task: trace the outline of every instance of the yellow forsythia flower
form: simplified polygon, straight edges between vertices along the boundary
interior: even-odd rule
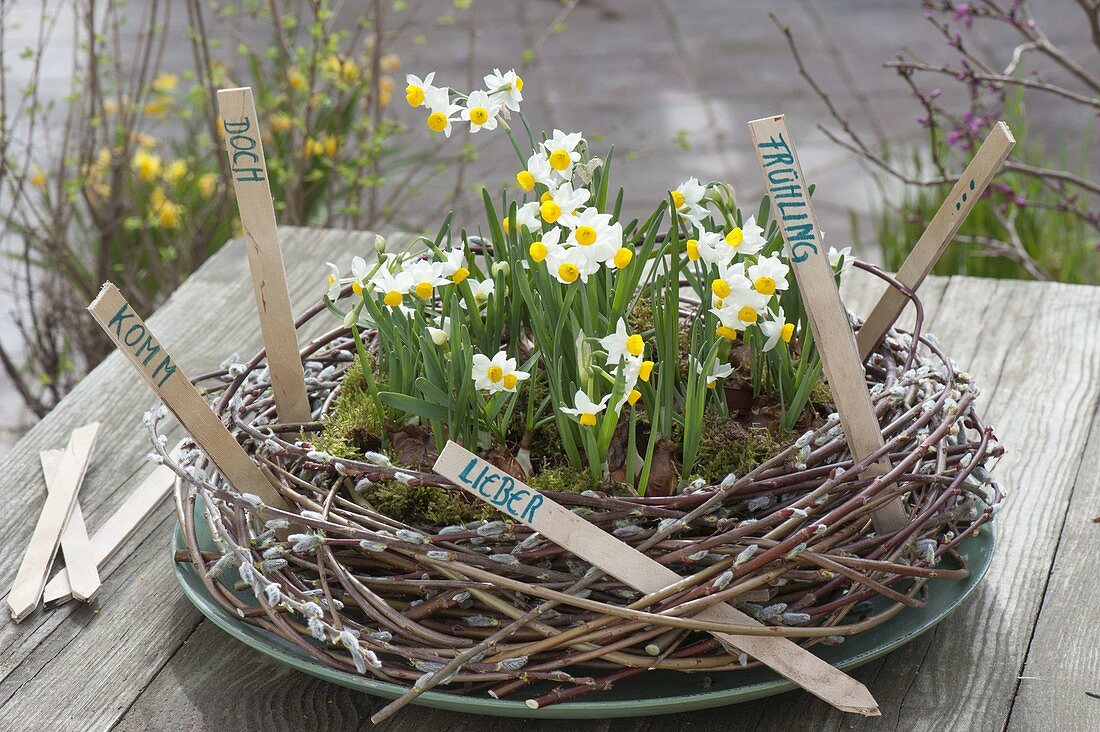
[[[381,106],[387,106],[391,101],[395,87],[395,83],[392,77],[388,76],[383,76],[380,83],[379,99]]]
[[[35,186],[39,188],[45,188],[48,178],[47,174],[39,168],[36,168],[30,178],[30,182]]]
[[[358,80],[360,73],[360,68],[352,59],[343,59],[338,55],[334,54],[324,61],[324,68],[332,74],[336,78],[346,83],[350,84]]]
[[[301,90],[306,88],[307,84],[306,78],[301,73],[295,69],[291,69],[286,76],[290,87],[295,90]]]
[[[185,160],[176,160],[169,164],[165,172],[165,179],[172,183],[178,183],[188,174],[189,169]]]
[[[292,120],[287,114],[274,114],[270,121],[270,127],[274,132],[283,133],[289,131],[292,127]]]
[[[201,195],[205,198],[210,198],[216,190],[218,181],[218,177],[216,173],[210,172],[199,177],[197,185]]]
[[[141,180],[146,181],[152,181],[159,177],[161,170],[161,161],[159,157],[144,149],[140,149],[135,155],[132,162],[133,168]]]
[[[323,141],[323,148],[325,153],[330,157],[334,157],[338,150],[339,144],[338,137],[331,135],[327,135]]]
[[[165,201],[157,210],[157,221],[163,228],[170,229],[178,228],[180,222],[180,218],[183,210],[183,206],[177,203],[170,201]]]
[[[351,84],[358,80],[360,76],[360,67],[353,61],[348,59],[343,62],[340,74],[340,78],[346,83]]]
[[[172,98],[167,96],[158,96],[147,102],[144,108],[146,113],[154,117],[163,118],[171,107],[173,103]]]
[[[306,157],[313,157],[323,155],[325,152],[325,146],[322,142],[310,137],[305,140],[303,152]]]
[[[152,83],[152,89],[158,92],[170,92],[177,88],[179,80],[179,75],[168,73],[161,73]]]
[[[154,137],[148,134],[139,132],[134,134],[130,137],[140,148],[153,148],[159,146],[159,141]],[[219,121],[219,128],[220,126],[220,119]]]
[[[379,67],[382,72],[387,73],[392,73],[398,71],[401,66],[400,58],[397,54],[392,52],[383,55],[379,60]]]

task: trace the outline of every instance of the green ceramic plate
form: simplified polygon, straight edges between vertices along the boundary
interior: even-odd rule
[[[531,711],[523,701],[546,691],[549,685],[533,685],[527,691],[504,700],[462,696],[436,691],[425,692],[415,703],[429,707],[473,714],[535,718],[606,718],[644,716],[687,711],[739,703],[796,689],[795,684],[764,668],[740,672],[719,672],[708,675],[653,671],[617,684],[612,690],[591,695],[583,699]],[[964,581],[930,580],[930,600],[924,608],[905,610],[874,629],[833,647],[814,646],[813,651],[835,666],[847,670],[876,659],[916,638],[942,620],[971,594],[989,567],[996,540],[994,527],[988,524],[979,534],[960,545],[960,551],[972,565],[972,575]],[[247,645],[294,668],[330,682],[381,697],[397,698],[405,688],[322,665],[282,638],[245,623],[226,613],[207,593],[192,565],[173,562],[175,574],[187,598],[213,623]],[[178,525],[174,537],[174,549],[184,548]],[[237,578],[227,571],[223,578],[232,583]],[[242,599],[254,601],[250,594],[240,593]]]

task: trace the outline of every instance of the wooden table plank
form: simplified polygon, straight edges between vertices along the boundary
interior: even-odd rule
[[[1077,424],[1083,435],[1087,424],[1088,434],[1084,460],[1073,477],[1073,492],[1068,507],[1056,506],[1051,509],[1051,523],[1061,523],[1062,528],[1041,611],[1031,639],[1027,662],[1023,670],[1009,720],[1008,729],[1023,732],[1039,729],[1100,729],[1100,699],[1087,694],[1100,694],[1100,626],[1097,609],[1100,605],[1100,585],[1097,581],[1096,557],[1100,546],[1100,526],[1092,521],[1100,511],[1100,412],[1094,402],[1094,417],[1090,425],[1085,419]],[[1100,362],[1081,363],[1081,381],[1100,378]],[[1059,406],[1051,403],[1050,410],[1057,412]]]
[[[998,520],[1001,542],[989,576],[972,600],[933,632],[854,674],[874,692],[885,714],[880,720],[855,720],[835,713],[806,694],[792,693],[755,703],[670,717],[567,723],[578,730],[704,729],[931,728],[1035,728],[1055,719],[1055,703],[1083,716],[1094,699],[1073,697],[1096,679],[1096,628],[1083,629],[1069,618],[1075,607],[1095,607],[1097,590],[1087,560],[1095,528],[1083,521],[1095,513],[1100,422],[1089,432],[1100,398],[1100,288],[959,278],[931,278],[921,289],[932,328],[949,353],[987,389],[978,403],[1010,452],[996,471],[1011,493]],[[197,729],[361,728],[382,701],[295,673],[235,642],[198,616],[175,587],[165,555],[171,519],[166,506],[160,522],[141,532],[106,568],[100,613],[70,606],[30,618],[20,627],[0,619],[0,728],[47,724],[82,729],[119,723],[120,730],[172,725]],[[0,529],[23,541],[29,528],[22,525],[42,487],[27,451],[62,443],[71,427],[111,410],[101,450],[111,456],[92,468],[87,484],[90,527],[95,527],[148,469],[135,461],[147,450],[139,414],[151,401],[127,366],[113,356],[0,464],[5,483],[0,502]],[[170,344],[182,343],[192,355],[182,364],[196,373],[239,347],[243,356],[259,345],[259,335],[238,324],[253,316],[243,253],[235,244],[211,261],[150,321]],[[323,274],[315,265],[326,258],[344,262],[352,251],[371,252],[370,236],[328,233],[310,239],[289,230],[286,237],[288,277],[297,310],[320,293]],[[558,730],[563,723],[494,719],[409,708],[379,729]],[[1077,672],[1059,696],[1025,679],[1012,706],[1026,655],[1026,675],[1052,676],[1070,658]],[[878,287],[856,273],[844,291],[848,305],[861,312],[875,299]],[[196,348],[214,321],[225,335],[203,354]],[[215,315],[195,311],[195,303],[226,303]],[[0,579],[14,574],[13,557],[0,557]],[[96,674],[87,673],[87,658],[99,661]]]
[[[855,677],[868,685],[884,712],[878,720],[848,720],[803,695],[789,694],[772,701],[790,710],[781,715],[765,715],[756,729],[999,729],[1008,718],[1061,529],[1060,523],[1085,451],[1085,432],[1100,399],[1095,360],[1100,352],[1100,288],[952,277],[932,317],[931,329],[962,368],[971,372],[985,391],[977,403],[987,422],[994,426],[1008,453],[994,473],[1009,491],[1004,510],[998,517],[999,545],[988,575],[971,600],[935,629],[888,656],[855,672]],[[1083,571],[1074,581],[1087,585],[1090,575]],[[977,335],[968,323],[983,323]],[[1044,710],[1052,716],[1052,706],[1044,701]]]
[[[167,502],[149,522],[156,529],[139,531],[104,569],[104,592],[89,608],[74,602],[56,610],[40,612],[15,626],[5,614],[0,619],[0,729],[99,729],[112,725],[197,626],[201,617],[181,595],[172,576],[167,550],[172,522]],[[0,464],[0,532],[7,546],[25,546],[44,491],[37,454],[40,449],[65,445],[70,428],[98,418],[104,427],[81,495],[89,526],[93,531],[152,468],[143,460],[150,447],[141,414],[155,402],[139,375],[116,352],[91,374],[49,415],[34,427]],[[261,347],[242,241],[227,244],[148,321],[178,356],[183,368],[196,374],[215,367],[234,350],[247,359]],[[292,300],[298,312],[317,300],[325,288],[324,260],[348,261],[353,253],[373,253],[373,235],[287,229],[284,236]],[[0,554],[0,584],[9,585],[19,561],[18,551]],[[332,326],[323,316],[319,325]]]

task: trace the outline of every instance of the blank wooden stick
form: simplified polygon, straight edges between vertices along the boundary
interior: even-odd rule
[[[1016,142],[1005,122],[998,122],[983,143],[897,272],[896,278],[911,291],[915,291],[930,272],[1007,157]],[[888,287],[870,312],[857,336],[860,359],[865,360],[897,319],[908,301],[904,294],[892,287]]]
[[[97,566],[101,567],[164,499],[171,491],[175,481],[175,472],[161,464],[153,470],[95,533],[90,542],[90,552]],[[63,567],[48,583],[43,594],[43,601],[46,606],[60,605],[73,598],[68,569]],[[68,565],[68,554],[65,559]]]
[[[598,567],[618,580],[647,594],[655,593],[683,579],[671,569],[626,544],[453,442],[449,440],[434,466],[434,470],[474,496],[530,527],[569,552]],[[750,655],[816,696],[841,710],[871,716],[879,715],[878,706],[866,687],[787,638],[776,636],[755,636],[714,633],[715,637]],[[697,612],[695,618],[736,625],[763,625],[728,604],[721,603]]]
[[[63,529],[70,512],[76,501],[78,491],[88,465],[99,427],[99,423],[92,423],[73,431],[59,468],[55,487],[48,494],[7,600],[13,621],[19,622],[30,614],[36,607],[45,585],[49,570],[59,546]]]
[[[874,413],[855,339],[814,216],[806,183],[785,118],[781,115],[751,121],[749,127],[767,189],[771,199],[817,347],[851,453],[856,462],[883,448],[884,442],[878,420]],[[872,513],[874,525],[878,532],[891,532],[904,527],[908,520],[900,497]],[[883,459],[866,469],[869,476],[882,476],[891,470],[888,460]]]
[[[312,419],[291,307],[257,115],[251,87],[219,90],[217,97],[241,220],[254,292],[278,416],[282,422],[308,422]]]
[[[221,474],[238,492],[256,494],[267,506],[290,511],[285,501],[256,465],[141,319],[133,310],[115,285],[109,282],[104,284],[98,296],[87,308],[118,348],[139,371],[160,399],[175,415],[184,428],[202,448]]]
[[[71,510],[61,536],[61,547],[65,560],[64,572],[70,577],[72,595],[75,599],[86,602],[90,601],[100,589],[101,585],[97,564],[94,559],[81,508],[78,497]],[[39,453],[48,492],[56,486],[64,454],[63,450],[47,450]]]

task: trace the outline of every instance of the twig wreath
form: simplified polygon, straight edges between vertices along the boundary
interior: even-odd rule
[[[178,473],[177,508],[186,549],[178,559],[193,563],[211,596],[228,612],[290,641],[323,664],[408,687],[411,696],[439,683],[449,692],[503,698],[545,681],[526,703],[535,708],[592,693],[651,669],[709,673],[757,666],[707,633],[786,636],[804,646],[840,643],[928,600],[930,578],[963,579],[970,569],[957,548],[995,514],[1004,495],[987,470],[1003,450],[973,408],[979,389],[924,332],[921,300],[896,278],[844,251],[830,257],[838,281],[852,265],[882,279],[914,305],[914,330],[891,329],[865,363],[866,384],[884,447],[854,460],[822,375],[822,362],[769,198],[744,219],[728,185],[686,180],[644,222],[619,220],[623,195],[609,196],[612,153],[596,158],[579,132],[536,139],[519,110],[523,81],[513,72],[493,72],[483,90],[464,95],[410,75],[407,101],[428,109],[427,127],[448,136],[454,123],[506,131],[521,161],[519,202],[485,195],[486,231],[453,231],[449,217],[434,237],[418,237],[396,253],[379,236],[374,259],[355,257],[349,278],[332,264],[328,292],[295,326],[335,313],[340,325],[301,348],[311,422],[280,421],[265,352],[193,380],[217,398],[213,409],[286,502],[288,511],[230,486],[196,445],[170,457],[160,428],[164,407],[147,414],[155,454]],[[430,467],[447,439],[457,442],[685,578],[665,591],[646,595],[605,574],[525,526],[466,496]],[[695,618],[702,609],[725,601],[763,624],[735,626]],[[872,514],[899,501],[907,520],[899,529],[877,529]],[[198,520],[207,522],[215,548],[203,544]],[[251,588],[257,602],[241,600],[233,588]],[[889,472],[869,470],[887,459]]]

